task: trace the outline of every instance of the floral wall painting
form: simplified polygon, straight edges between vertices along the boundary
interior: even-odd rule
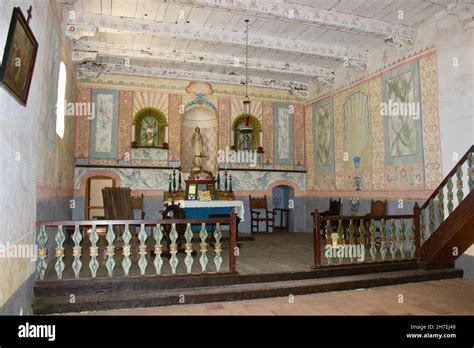
[[[275,104],[274,123],[275,159],[275,163],[280,164],[293,164],[293,119],[292,106],[288,104]]]
[[[421,106],[419,88],[419,76],[417,63],[412,63],[394,71],[390,71],[383,76],[382,92],[383,100],[381,107],[381,117],[384,117],[385,138],[386,146],[386,160],[387,164],[403,163],[412,163],[422,160],[421,154],[422,150],[421,135]]]
[[[95,89],[93,92],[93,101],[95,108],[95,114],[92,120],[91,127],[91,157],[101,159],[115,159],[117,151],[117,139],[118,117],[118,91],[116,90]]]
[[[323,167],[332,167],[333,165],[334,150],[333,129],[333,111],[332,98],[330,98],[314,105],[313,110],[314,150],[314,161],[316,170]]]
[[[38,44],[24,16],[19,7],[14,7],[12,16],[0,71],[0,81],[7,91],[15,97],[22,105],[26,105],[32,78],[38,48]]]

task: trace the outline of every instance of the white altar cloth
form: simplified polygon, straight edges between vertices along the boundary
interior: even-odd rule
[[[179,200],[175,201],[175,205],[179,203],[181,208],[223,208],[227,207],[231,208],[235,208],[235,212],[242,222],[244,221],[244,213],[245,213],[243,201],[237,200],[228,201],[224,200],[198,201],[200,200]]]

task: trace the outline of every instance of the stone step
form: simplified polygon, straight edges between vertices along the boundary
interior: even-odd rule
[[[36,298],[33,304],[33,314],[43,314],[85,312],[131,308],[141,308],[181,304],[179,299],[184,299],[186,304],[231,301],[305,294],[333,291],[338,291],[415,282],[462,277],[464,271],[456,269],[445,269],[431,270],[416,269],[410,270],[341,276],[296,280],[262,282],[219,286],[158,290],[142,292],[129,291],[113,293],[100,293],[76,296],[75,303],[70,303],[70,295]]]

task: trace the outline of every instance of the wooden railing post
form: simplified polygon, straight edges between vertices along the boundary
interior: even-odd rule
[[[312,213],[313,217],[313,236],[314,266],[312,267],[320,267],[321,265],[321,245],[320,226],[320,222],[321,218],[319,213],[317,209]]]
[[[236,271],[236,257],[237,237],[237,233],[236,235],[237,229],[237,217],[235,211],[232,211],[230,215],[231,219],[230,224],[230,240],[229,261],[229,270],[232,272]]]
[[[419,260],[421,255],[421,227],[420,220],[421,210],[418,204],[418,202],[415,202],[413,215],[415,230],[415,244],[416,250],[415,254],[417,259]]]

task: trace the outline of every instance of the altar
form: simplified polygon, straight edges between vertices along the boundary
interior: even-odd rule
[[[242,201],[238,200],[212,200],[208,201],[190,200],[179,200],[174,202],[186,211],[186,218],[195,219],[193,218],[202,219],[207,219],[209,216],[209,214],[229,214],[234,208],[236,214],[240,221],[244,221],[244,205]]]

